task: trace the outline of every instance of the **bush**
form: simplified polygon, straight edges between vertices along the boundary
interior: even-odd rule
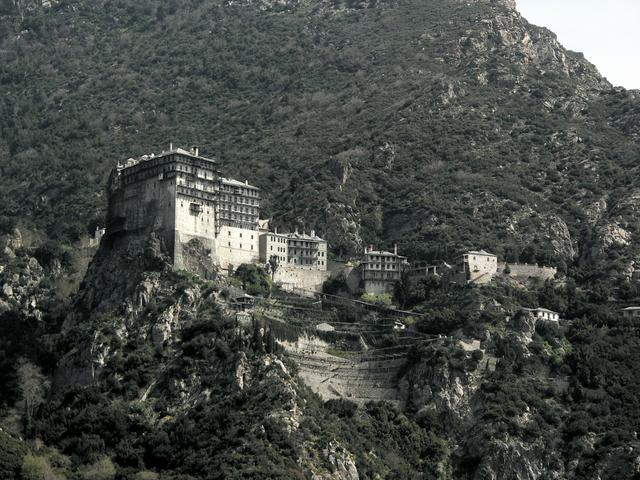
[[[19,473],[23,464],[23,459],[26,449],[23,445],[0,432],[0,478],[10,480],[18,478]]]
[[[344,399],[332,399],[325,402],[325,407],[331,412],[342,418],[350,418],[354,415],[358,408],[354,402]]]
[[[24,456],[21,471],[21,478],[24,480],[44,480],[46,475],[50,470],[48,463],[44,457],[38,456],[29,453]]]
[[[116,469],[111,459],[107,457],[103,457],[91,465],[82,469],[81,472],[81,477],[85,480],[112,480],[116,474]]]
[[[269,276],[264,269],[260,266],[252,264],[241,264],[236,270],[234,275],[241,283],[242,287],[247,293],[251,295],[267,297],[270,295],[272,287],[272,282]]]
[[[52,241],[47,241],[46,243],[36,248],[33,255],[41,266],[46,267],[51,265],[54,260],[58,260],[64,266],[69,266],[72,261],[70,253],[59,243]]]
[[[362,301],[372,303],[388,306],[391,306],[393,302],[391,294],[372,294],[364,293],[361,298]]]

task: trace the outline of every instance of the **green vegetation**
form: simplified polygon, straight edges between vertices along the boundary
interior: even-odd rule
[[[0,82],[7,94],[0,106],[3,146],[0,150],[0,229],[21,222],[44,231],[52,241],[66,243],[104,223],[106,177],[117,161],[176,145],[198,144],[207,155],[217,156],[225,173],[257,183],[264,193],[264,215],[293,226],[316,226],[337,254],[355,254],[357,238],[383,246],[398,241],[404,254],[428,260],[449,259],[463,247],[488,248],[507,259],[573,267],[567,239],[551,228],[564,221],[575,244],[589,247],[595,240],[582,221],[590,204],[604,197],[612,204],[627,197],[637,168],[638,144],[629,136],[639,104],[623,92],[609,91],[592,67],[575,54],[560,52],[550,58],[566,58],[566,63],[535,57],[553,41],[551,35],[517,20],[514,24],[502,17],[505,7],[495,2],[420,1],[358,3],[291,6],[262,9],[214,1],[174,0],[169,7],[158,0],[107,3],[63,0],[51,8],[1,16]],[[538,38],[529,52],[484,36],[485,23],[498,18],[501,29]],[[604,252],[608,261],[632,259],[635,247]],[[638,230],[629,205],[620,211],[632,231]],[[580,91],[603,88],[601,95],[585,98]],[[606,277],[617,269],[588,268]],[[324,15],[324,9],[346,9],[337,15]],[[460,32],[464,32],[469,42],[460,44]],[[566,107],[542,108],[542,103]]]
[[[404,412],[380,402],[358,407],[344,399],[323,403],[289,373],[296,372],[275,343],[276,327],[266,328],[257,320],[244,331],[215,302],[217,288],[186,272],[162,272],[160,288],[151,295],[117,290],[138,284],[124,273],[118,285],[92,284],[73,305],[54,305],[40,320],[10,308],[0,314],[0,417],[15,418],[24,443],[0,432],[0,478],[43,477],[50,469],[72,478],[264,478],[309,478],[299,461],[332,470],[326,451],[332,446],[356,463],[361,479],[476,478],[482,469],[504,463],[495,444],[535,446],[529,454],[559,479],[566,475],[556,465],[575,466],[574,480],[594,478],[615,449],[636,449],[640,418],[639,326],[619,321],[615,311],[623,304],[639,302],[640,289],[628,269],[640,254],[637,197],[640,106],[632,94],[610,89],[579,55],[557,50],[551,35],[506,12],[502,2],[439,0],[391,2],[342,1],[273,6],[199,0],[89,2],[64,0],[47,9],[20,10],[26,2],[0,2],[0,235],[24,226],[49,240],[20,250],[1,275],[8,282],[25,269],[29,250],[44,268],[71,265],[75,240],[104,224],[106,178],[117,161],[176,145],[198,144],[205,155],[217,156],[224,174],[253,181],[264,192],[263,215],[289,225],[314,229],[328,238],[335,257],[357,254],[363,243],[400,244],[403,254],[426,261],[451,260],[461,248],[488,248],[510,264],[524,262],[554,265],[568,278],[562,283],[519,285],[505,281],[481,288],[450,288],[433,278],[411,285],[403,278],[391,296],[367,299],[414,310],[416,343],[403,370],[409,405]],[[271,279],[260,266],[240,265],[231,280],[251,295],[273,295]],[[517,311],[522,306],[542,306],[558,311],[567,322],[560,326],[536,325]],[[76,367],[85,385],[55,386],[49,398],[47,379],[65,370],[74,384]],[[362,321],[363,311],[337,304],[333,311],[344,324]],[[324,285],[327,293],[346,295],[346,278],[337,278]],[[481,349],[466,352],[459,340],[482,339]],[[626,246],[607,231],[623,227],[631,240]],[[379,342],[395,349],[404,339],[393,333]],[[92,301],[101,294],[111,302],[111,310]],[[350,332],[345,342],[357,342],[358,335]]]
[[[263,267],[253,264],[241,264],[236,270],[234,274],[235,278],[238,279],[244,291],[250,295],[267,297],[270,295],[272,288],[272,280]]]
[[[386,306],[391,306],[393,303],[393,299],[391,294],[371,294],[365,293],[361,295],[361,300],[365,302],[378,304]]]

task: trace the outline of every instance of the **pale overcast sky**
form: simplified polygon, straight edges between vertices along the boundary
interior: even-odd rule
[[[533,24],[546,27],[556,33],[560,42],[567,48],[584,54],[612,84],[630,89],[640,89],[640,0],[516,0],[520,13]]]

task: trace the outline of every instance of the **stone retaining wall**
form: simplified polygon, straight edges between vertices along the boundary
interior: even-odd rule
[[[498,273],[503,274],[507,264],[511,273],[504,275],[518,279],[523,279],[536,278],[544,281],[553,279],[557,274],[557,269],[553,267],[542,266],[526,264],[516,264],[498,263]]]

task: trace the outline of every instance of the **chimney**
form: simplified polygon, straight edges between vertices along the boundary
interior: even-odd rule
[[[193,146],[191,149],[191,153],[196,156],[199,156],[199,148],[197,146]]]
[[[315,230],[312,229],[310,235],[313,237],[315,237]]]
[[[249,185],[248,182],[249,181],[245,179],[245,185]]]
[[[398,253],[397,243],[395,244],[394,245],[394,255],[396,255],[397,257]]]
[[[169,150],[170,152],[173,151],[173,144],[174,143],[170,142],[170,146]]]
[[[278,234],[278,229],[276,226],[274,229],[274,233],[277,234]]]

